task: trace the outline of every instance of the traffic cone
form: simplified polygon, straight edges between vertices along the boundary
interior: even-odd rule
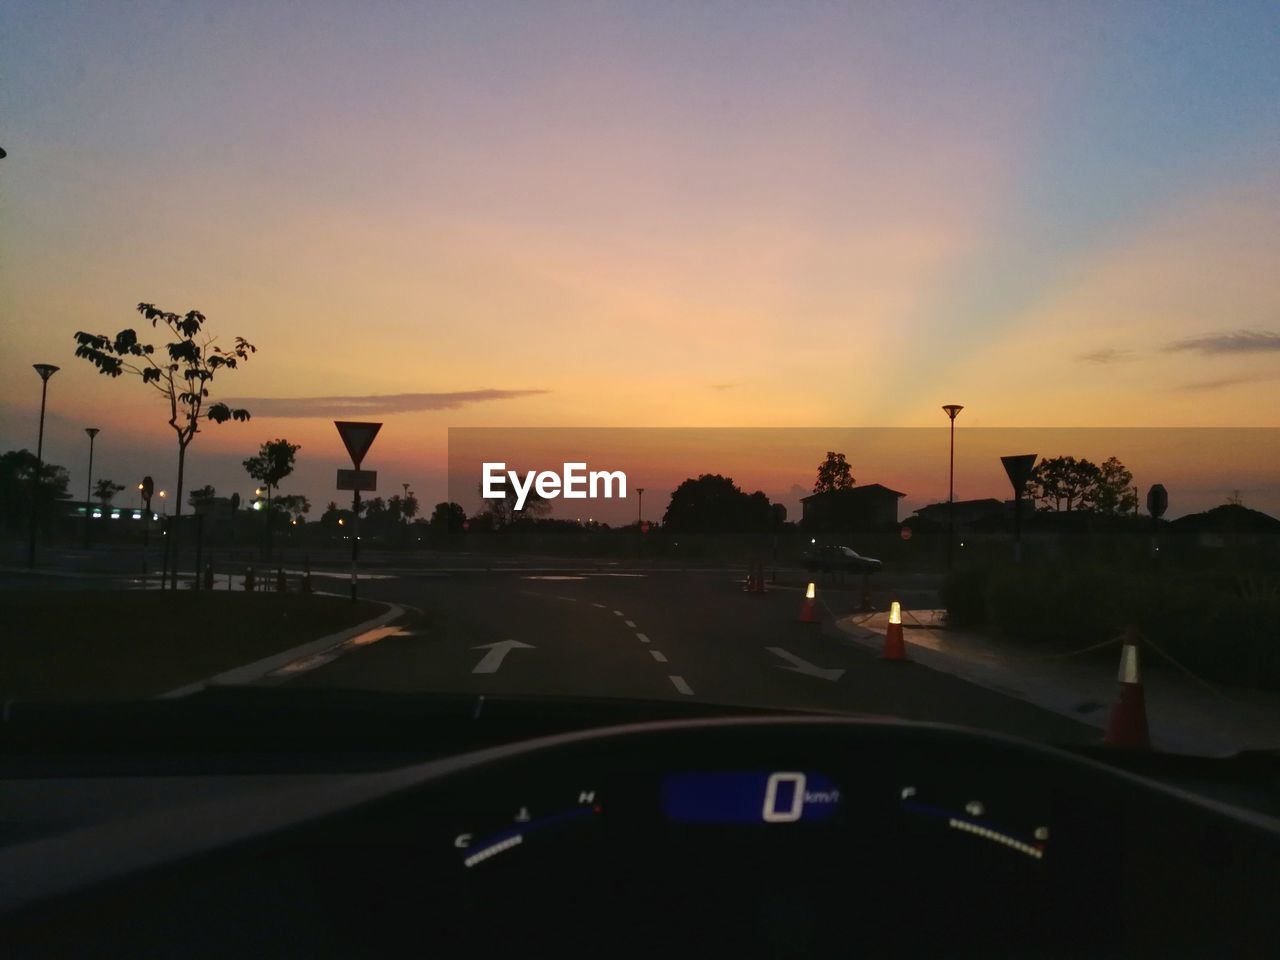
[[[1143,686],[1141,681],[1139,655],[1140,636],[1135,628],[1129,627],[1123,639],[1118,678],[1120,686],[1119,695],[1112,708],[1103,742],[1110,746],[1139,750],[1150,749],[1150,742]]]
[[[816,590],[814,582],[809,582],[807,586],[805,597],[802,603],[798,619],[803,623],[816,623],[820,622],[816,609]]]
[[[907,660],[901,617],[901,610],[900,601],[891,601],[888,623],[886,628],[885,643],[881,659],[901,661]]]

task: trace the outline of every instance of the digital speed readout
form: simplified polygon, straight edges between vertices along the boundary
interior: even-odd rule
[[[675,822],[714,824],[787,823],[824,820],[833,815],[840,801],[840,793],[828,779],[818,774],[792,771],[710,771],[674,774],[667,777],[662,786],[661,801],[663,813]]]

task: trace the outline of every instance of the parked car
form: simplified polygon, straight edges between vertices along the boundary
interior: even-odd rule
[[[862,556],[852,549],[845,546],[830,545],[816,547],[803,555],[803,563],[806,569],[813,572],[842,571],[864,573],[878,572],[883,567],[880,560]]]

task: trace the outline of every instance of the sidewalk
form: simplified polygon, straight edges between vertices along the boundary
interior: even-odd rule
[[[974,632],[945,628],[940,610],[903,610],[902,617],[908,656],[922,665],[1103,729],[1117,694],[1118,646],[1075,657],[1053,657],[1061,651],[1030,646]],[[1146,651],[1141,667],[1153,746],[1166,751],[1207,755],[1223,755],[1246,749],[1280,749],[1280,693],[1214,684],[1208,690]],[[841,640],[878,652],[883,648],[887,612],[840,617],[834,622]]]

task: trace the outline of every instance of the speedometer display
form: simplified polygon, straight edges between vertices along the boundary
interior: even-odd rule
[[[833,815],[840,801],[840,793],[826,777],[816,773],[795,771],[705,771],[674,774],[666,778],[662,786],[661,799],[663,812],[672,821],[688,823],[742,824],[776,824],[823,820]]]

